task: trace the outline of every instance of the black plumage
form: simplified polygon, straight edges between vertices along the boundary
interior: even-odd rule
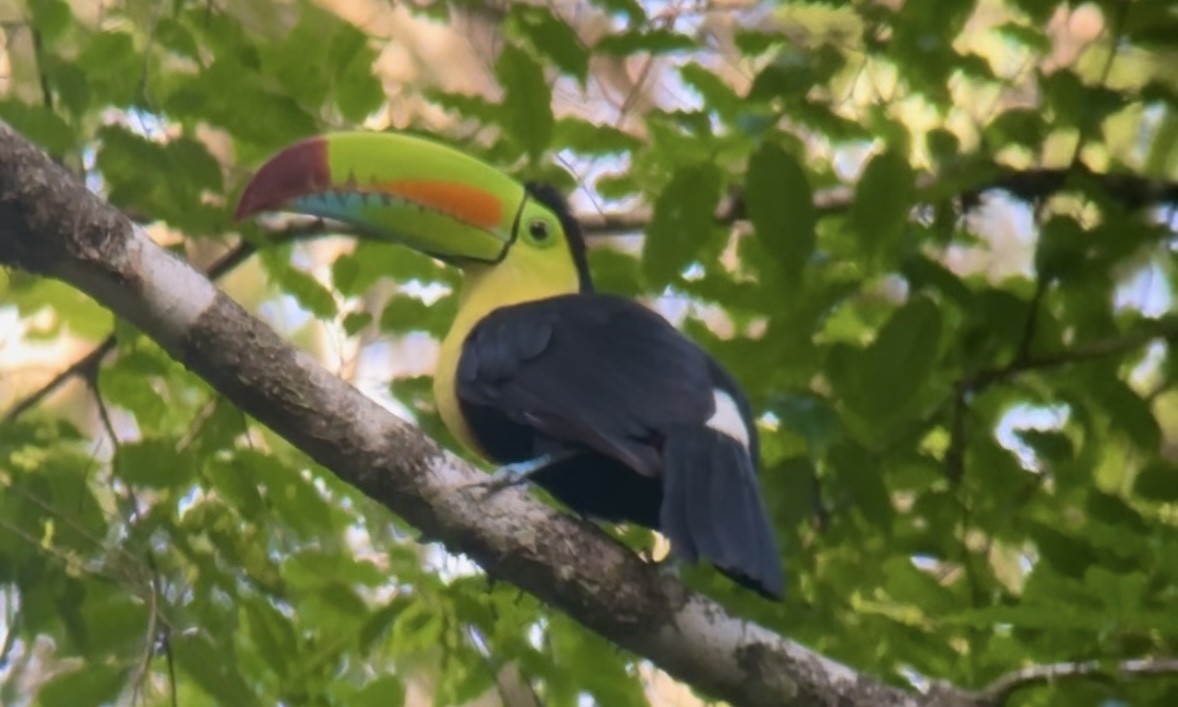
[[[584,292],[499,308],[478,323],[466,338],[459,364],[455,390],[463,415],[483,451],[498,463],[522,462],[547,454],[575,453],[535,473],[531,479],[576,512],[613,521],[632,522],[662,531],[670,540],[674,556],[690,562],[703,556],[734,578],[770,597],[780,597],[783,583],[779,553],[759,494],[757,440],[747,403],[728,373],[659,315],[628,299]],[[748,444],[707,424],[716,412],[716,391],[731,398],[739,409]]]

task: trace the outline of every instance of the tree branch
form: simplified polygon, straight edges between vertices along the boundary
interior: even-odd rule
[[[34,58],[36,63],[40,89],[44,107],[52,111],[54,107],[54,100],[47,73],[43,41],[41,33],[34,24],[30,22],[29,27]]]
[[[981,194],[995,190],[1003,190],[1024,201],[1037,201],[1085,183],[1095,184],[1112,200],[1129,210],[1164,204],[1178,204],[1178,183],[1123,173],[1099,173],[1091,171],[1081,163],[1067,168],[1019,170],[999,165],[987,165],[980,168],[968,180],[951,176],[944,179],[925,174],[918,178],[919,200],[930,202],[957,197],[966,209],[977,203]],[[637,210],[631,213],[598,215],[591,214],[580,217],[586,235],[599,236],[645,231],[651,217],[649,210]],[[817,191],[814,196],[815,209],[820,217],[846,213],[854,202],[855,191],[852,186],[839,186]],[[730,224],[747,219],[742,193],[737,192],[718,211],[715,217],[719,224]]]
[[[57,278],[77,287],[134,324],[233,403],[280,434],[308,456],[455,553],[467,554],[491,576],[513,583],[625,649],[644,657],[675,677],[736,705],[846,705],[959,707],[976,703],[956,690],[920,697],[881,683],[750,622],[736,618],[715,602],[693,593],[593,526],[549,507],[515,489],[486,498],[476,489],[461,488],[481,476],[469,466],[295,349],[179,259],[156,245],[143,230],[91,193],[8,126],[0,122],[0,263]]]
[[[1104,676],[1131,678],[1164,675],[1178,675],[1178,659],[1137,659],[1115,664],[1098,661],[1091,661],[1033,666],[1009,673],[997,679],[979,694],[983,707],[1000,707],[1008,702],[1015,692],[1028,687],[1067,679]]]
[[[1102,339],[1078,345],[1072,348],[1052,353],[1035,356],[1028,354],[1016,358],[1005,366],[980,370],[965,379],[959,387],[963,391],[977,392],[997,383],[1006,381],[1028,371],[1045,370],[1131,352],[1155,340],[1178,341],[1178,318],[1169,316],[1148,321],[1137,328],[1121,336]]]
[[[114,351],[117,343],[116,336],[112,331],[100,344],[34,391],[11,406],[4,414],[0,422],[11,422],[19,418],[55,392],[75,376],[93,379],[97,378],[98,369],[109,354]],[[331,222],[318,218],[293,220],[268,232],[268,243],[278,244],[331,232]],[[204,273],[208,278],[215,281],[237,268],[258,250],[252,243],[242,241],[211,264]]]

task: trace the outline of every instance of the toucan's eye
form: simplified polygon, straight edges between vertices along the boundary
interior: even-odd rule
[[[548,223],[542,220],[534,220],[528,225],[529,234],[534,241],[541,242],[545,241],[550,236],[550,229]]]

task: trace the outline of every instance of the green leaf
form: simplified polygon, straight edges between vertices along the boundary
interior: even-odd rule
[[[1014,22],[1007,22],[992,30],[997,34],[1020,43],[1029,49],[1043,53],[1049,52],[1051,48],[1051,41],[1041,28],[1028,26]]]
[[[1074,456],[1074,449],[1071,439],[1065,434],[1059,431],[1030,429],[1018,429],[1013,432],[1022,442],[1030,447],[1041,460],[1049,464],[1061,464],[1071,461]]]
[[[191,677],[201,689],[219,704],[247,707],[260,706],[260,702],[237,669],[238,661],[226,660],[227,654],[201,630],[182,632],[172,637],[171,646],[176,663],[179,669]]]
[[[380,317],[380,330],[401,334],[416,331],[425,331],[439,336],[445,333],[449,325],[449,317],[440,315],[452,314],[453,310],[448,306],[428,305],[420,299],[409,295],[399,294],[389,299]]]
[[[760,71],[754,79],[747,94],[747,99],[753,101],[763,101],[779,98],[793,101],[805,95],[817,82],[813,69],[807,64],[799,62],[784,63],[780,61],[769,65]]]
[[[139,442],[121,444],[117,451],[114,462],[117,475],[126,482],[138,486],[161,489],[166,488],[180,488],[191,482],[195,475],[195,467],[190,456],[176,450],[177,440],[164,438],[150,438]]]
[[[305,549],[285,559],[282,568],[283,577],[295,586],[319,588],[335,584],[356,585],[376,587],[388,580],[386,574],[370,561],[357,559],[348,554],[334,551],[330,552],[318,549]]]
[[[231,468],[237,473],[245,475],[262,489],[267,506],[286,523],[291,531],[305,537],[313,537],[332,527],[332,509],[317,489],[314,481],[288,466],[275,456],[244,449],[238,449]]]
[[[537,53],[547,57],[563,72],[577,78],[583,85],[586,80],[589,66],[589,53],[572,27],[547,7],[542,5],[513,4],[509,11],[506,25],[509,31],[527,41]]]
[[[267,269],[274,283],[297,300],[299,304],[319,319],[330,319],[336,316],[338,309],[331,291],[311,275],[275,258],[265,258]]]
[[[448,110],[452,111],[464,119],[473,119],[485,124],[492,125],[500,124],[504,118],[498,106],[479,95],[448,92],[435,89],[427,89],[423,93],[428,99]]]
[[[1147,454],[1156,454],[1161,444],[1162,433],[1158,421],[1148,403],[1121,379],[1110,376],[1086,379],[1085,390],[1097,405],[1109,415],[1110,427],[1124,434],[1136,447],[1140,452]]]
[[[143,75],[143,57],[136,51],[132,37],[128,32],[107,30],[96,34],[83,48],[76,61],[77,65],[83,67],[102,67],[102,72],[89,72],[87,76],[95,102],[99,104],[128,105],[135,101],[140,87],[139,81]]]
[[[373,322],[373,318],[370,312],[351,312],[344,317],[343,326],[345,333],[349,336],[355,336],[368,326]]]
[[[597,53],[609,55],[629,57],[641,52],[653,54],[664,54],[691,50],[696,48],[696,42],[688,36],[664,29],[652,29],[643,31],[631,31],[608,34],[598,41],[594,48]]]
[[[626,172],[624,173],[604,174],[595,180],[594,187],[602,197],[609,199],[619,199],[636,194],[640,189],[639,185],[632,173]]]
[[[632,25],[646,20],[647,16],[642,4],[636,0],[589,0],[593,5],[597,5],[614,14],[621,14],[626,16]]]
[[[256,481],[247,474],[237,465],[223,462],[219,460],[212,460],[205,463],[203,471],[211,487],[223,496],[227,504],[237,509],[242,516],[249,518],[256,517],[265,512],[266,504]]]
[[[372,650],[376,643],[387,636],[388,632],[395,622],[409,600],[402,596],[394,599],[384,606],[370,613],[359,632],[358,640],[361,651],[367,653]]]
[[[621,153],[635,150],[642,145],[641,140],[623,131],[608,125],[592,123],[576,117],[563,117],[556,122],[553,141],[555,145],[565,147],[586,155],[600,155]]]
[[[643,248],[643,272],[653,286],[659,287],[673,281],[685,267],[700,256],[700,250],[716,230],[714,211],[720,197],[720,175],[713,165],[695,165],[677,169],[670,182],[655,201],[653,214]]]
[[[32,325],[32,317],[48,307],[62,324],[73,334],[96,342],[110,333],[114,326],[113,314],[89,297],[61,281],[46,279],[38,279],[30,282],[28,289],[12,290],[4,293],[6,304],[16,305],[18,313]],[[55,336],[58,330],[55,325],[46,334]],[[38,331],[34,329],[34,337]]]
[[[392,640],[398,652],[411,655],[420,651],[435,648],[445,629],[443,616],[438,611],[419,600],[411,603],[398,617],[393,629]]]
[[[343,117],[350,122],[360,123],[385,102],[385,95],[382,84],[373,70],[377,55],[370,45],[371,37],[349,24],[343,24],[335,34],[328,48],[327,57],[328,65],[333,68],[332,83],[336,102]]]
[[[1146,499],[1170,503],[1178,500],[1178,465],[1164,460],[1154,460],[1141,471],[1137,476],[1134,483],[1134,493]]]
[[[123,408],[134,414],[140,425],[149,429],[167,420],[169,407],[167,402],[150,382],[150,379],[141,373],[133,370],[125,360],[121,359],[116,365],[103,368],[99,375],[99,387],[109,405],[115,405]]]
[[[1096,128],[1112,113],[1125,105],[1124,97],[1118,92],[1100,85],[1086,87],[1074,71],[1063,69],[1053,72],[1040,79],[1040,86],[1048,103],[1053,109],[1055,122],[1060,125],[1072,125],[1084,131],[1089,131]]]
[[[155,26],[154,35],[156,41],[182,57],[197,61],[200,57],[200,51],[193,34],[187,25],[171,17],[162,17]]]
[[[79,614],[81,621],[75,635],[80,652],[92,662],[97,662],[109,656],[141,649],[143,636],[149,624],[149,607],[138,598],[115,587],[89,586],[82,599]]]
[[[906,223],[916,197],[915,175],[907,160],[892,152],[884,152],[871,159],[857,185],[849,218],[865,249],[870,253],[878,254],[892,244]]]
[[[595,286],[602,291],[636,298],[641,293],[640,282],[641,261],[632,255],[608,248],[593,248],[588,251],[588,257]]]
[[[394,675],[386,674],[376,678],[348,698],[346,703],[352,707],[402,707],[405,702],[406,688],[399,678]]]
[[[831,490],[844,493],[849,497],[852,506],[869,522],[885,532],[889,532],[892,519],[895,514],[877,462],[861,447],[851,444],[841,444],[833,447],[828,457],[836,488]]]
[[[1025,109],[1011,109],[1003,112],[985,128],[985,134],[995,148],[1010,145],[1018,145],[1036,150],[1045,140],[1048,128],[1043,113],[1037,110]]]
[[[768,32],[755,30],[739,29],[735,34],[734,38],[736,46],[742,54],[752,57],[759,56],[780,45],[786,41],[785,37],[779,32]]]
[[[638,679],[626,670],[621,656],[616,649],[602,638],[567,620],[553,621],[549,632],[554,657],[563,664],[577,667],[578,685],[593,696],[597,704],[616,706],[648,707],[649,703]]]
[[[837,392],[849,405],[869,422],[884,426],[902,422],[907,406],[915,400],[937,360],[941,328],[941,312],[934,303],[924,297],[913,300],[896,312],[881,329],[874,342],[864,351],[837,349],[830,362],[830,376]]]
[[[1058,4],[1053,0],[1013,0],[1013,6],[1018,8],[1025,12],[1031,21],[1038,24],[1046,25],[1052,14],[1058,8]]]
[[[397,245],[362,240],[352,253],[339,256],[333,264],[332,281],[341,293],[350,296],[364,295],[377,281],[385,278],[397,282],[442,283],[449,284],[457,281],[453,271],[445,268],[429,257]]]
[[[37,694],[38,704],[42,707],[77,707],[81,705],[97,705],[111,703],[117,698],[125,680],[127,671],[112,665],[99,663],[85,665],[78,669],[57,674],[41,686]]]
[[[1055,605],[1031,605],[993,606],[966,610],[944,620],[956,623],[964,623],[991,631],[995,625],[1003,624],[1025,629],[1033,629],[1060,632],[1064,631],[1083,630],[1097,631],[1105,627],[1106,619],[1098,612],[1061,602]]]
[[[506,93],[503,104],[505,130],[534,160],[538,159],[551,143],[555,123],[551,105],[551,92],[539,64],[525,52],[508,44],[503,50],[496,64],[496,74]]]
[[[90,105],[90,84],[86,73],[73,63],[67,63],[56,59],[46,62],[51,66],[52,82],[56,90],[56,94],[62,106],[75,117],[82,116]]]
[[[268,153],[293,141],[316,133],[319,128],[319,118],[289,93],[276,89],[273,80],[265,80],[255,71],[245,71],[240,58],[220,56],[191,80],[183,82],[165,96],[162,102],[163,110],[175,119],[190,118],[205,120],[226,130],[240,142],[259,147],[261,153]],[[305,46],[299,46],[297,75],[289,81],[309,85],[311,78],[305,56]]]
[[[199,190],[220,191],[223,187],[223,183],[221,165],[211,154],[203,142],[187,136],[181,136],[167,143],[165,151],[169,159],[170,175],[177,180],[183,177],[186,187],[190,190],[191,198],[199,198]]]
[[[679,68],[679,72],[685,83],[699,93],[707,109],[716,111],[720,115],[727,118],[734,116],[740,111],[742,99],[728,84],[715,73],[699,64],[694,62]]]
[[[41,41],[46,44],[51,44],[58,40],[70,25],[73,14],[69,4],[64,0],[28,0],[28,7],[31,12],[33,26],[40,35]]]
[[[822,456],[841,434],[837,415],[825,399],[806,394],[807,395],[787,395],[773,401],[771,408],[781,421],[782,426],[792,430],[804,438],[811,453],[816,457]]]
[[[750,158],[746,175],[745,202],[749,217],[755,227],[758,240],[779,264],[785,276],[791,279],[798,277],[813,251],[815,240],[816,214],[814,209],[812,192],[804,170],[797,160],[778,145],[766,142]]]
[[[1041,556],[1045,560],[1058,572],[1068,577],[1079,578],[1097,561],[1097,556],[1091,545],[1086,539],[1070,533],[1066,533],[1042,523],[1032,523],[1029,536],[1034,540]]]
[[[10,100],[2,100],[0,104],[0,118],[8,123],[16,130],[51,154],[59,157],[72,151],[76,144],[76,136],[72,128],[55,112],[41,105],[30,105]]]
[[[292,665],[298,658],[298,639],[291,621],[267,602],[259,601],[250,601],[241,606],[250,637],[256,645],[259,654],[274,673],[281,679],[286,679]]]

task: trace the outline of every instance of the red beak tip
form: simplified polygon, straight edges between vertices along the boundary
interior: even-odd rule
[[[292,199],[309,194],[320,193],[331,186],[327,140],[317,137],[293,145],[279,152],[260,167],[243,191],[234,213],[234,220],[239,221],[263,211],[280,209]]]

